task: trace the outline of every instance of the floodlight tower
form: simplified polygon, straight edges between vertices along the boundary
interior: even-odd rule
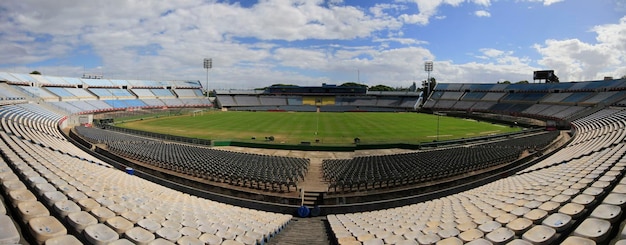
[[[427,73],[427,79],[425,84],[426,86],[426,96],[430,95],[430,89],[431,85],[430,74],[433,70],[433,61],[426,61],[424,64],[424,68]]]
[[[206,85],[205,89],[207,97],[209,97],[209,71],[212,67],[212,58],[205,58],[204,61],[204,69],[206,69]]]

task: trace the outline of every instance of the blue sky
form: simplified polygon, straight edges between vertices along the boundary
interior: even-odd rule
[[[435,61],[433,75],[441,82],[454,83],[464,82],[489,83],[506,80],[514,81],[532,80],[532,70],[554,69],[562,81],[598,80],[606,76],[620,77],[626,75],[626,2],[622,0],[392,0],[385,1],[322,0],[207,1],[203,0],[161,1],[68,1],[9,0],[0,2],[0,71],[24,73],[37,70],[47,75],[80,77],[84,73],[103,74],[105,78],[166,80],[199,80],[206,83],[206,71],[202,67],[203,58],[213,58],[213,66],[209,74],[209,87],[216,89],[246,89],[281,83],[315,86],[324,83],[360,82],[370,85],[384,84],[397,87],[407,87],[426,78],[422,65],[429,60]]]

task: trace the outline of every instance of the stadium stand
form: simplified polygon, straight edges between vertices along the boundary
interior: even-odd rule
[[[607,109],[575,122],[577,136],[566,148],[520,173],[477,188],[429,201],[396,208],[370,212],[328,215],[327,217],[334,235],[339,244],[349,244],[354,241],[371,244],[378,242],[393,243],[409,240],[423,244],[446,242],[481,244],[503,244],[516,241],[521,244],[553,244],[559,242],[570,244],[584,244],[609,243],[611,231],[621,229],[620,222],[624,222],[620,217],[626,203],[625,182],[622,178],[626,166],[623,119],[625,110]]]
[[[517,159],[524,150],[536,150],[544,147],[554,140],[559,132],[551,131],[532,136],[506,140],[502,142],[497,142],[467,147],[461,147],[439,150],[390,155],[357,157],[350,159],[324,160],[323,167],[324,178],[329,182],[332,191],[356,191],[395,187],[425,182],[457,175],[490,167]]]
[[[531,118],[548,119],[563,121],[570,121],[585,115],[584,111],[594,112],[592,107],[596,105],[610,105],[622,100],[626,95],[626,83],[623,78],[617,80],[584,82],[580,83],[546,84],[510,84],[482,85],[462,84],[461,87],[447,84],[437,85],[423,107],[435,111],[461,111],[471,113],[479,112],[484,113],[509,114],[520,115]],[[469,103],[460,101],[477,101],[473,105]]]
[[[62,117],[36,105],[1,106],[2,126],[0,148],[3,157],[0,165],[3,194],[10,197],[4,205],[16,208],[16,216],[11,218],[24,228],[25,236],[40,244],[69,241],[98,244],[122,240],[146,243],[160,239],[171,242],[250,241],[254,244],[262,244],[275,235],[290,221],[290,215],[263,212],[231,206],[184,194],[114,169],[75,147],[56,131],[56,126]],[[9,215],[0,216],[3,221],[2,241],[12,243],[20,242],[20,236]]]
[[[264,90],[216,90],[216,103],[218,107],[225,110],[248,111],[297,111],[308,112],[313,111],[334,112],[361,111],[371,111],[375,112],[382,111],[386,112],[405,111],[414,111],[416,107],[419,98],[419,94],[414,92],[378,91],[373,92],[363,91],[354,91],[346,92],[345,88],[337,87],[324,87],[321,91],[319,88],[303,87],[291,87],[274,89],[271,87]]]
[[[111,152],[132,159],[147,163],[156,167],[214,181],[253,188],[277,191],[292,191],[291,187],[295,190],[297,182],[303,179],[309,164],[307,159],[286,157],[275,157],[263,155],[237,153],[172,143],[167,143],[94,128],[76,127],[77,132],[93,144],[106,144]]]
[[[433,198],[406,197],[347,206],[344,213],[325,214],[323,210],[342,205],[321,205],[323,219],[327,221],[334,244],[626,244],[623,213],[626,206],[626,123],[625,95],[626,81],[620,80],[554,84],[439,84],[425,105],[426,109],[506,114],[563,120],[571,125],[571,140],[552,154],[548,154],[513,172],[508,172],[471,188],[443,190]],[[178,89],[198,90],[200,86],[194,82],[160,82],[59,78],[0,72],[1,86],[6,88],[6,97],[21,101],[0,107],[0,179],[2,198],[0,202],[0,243],[75,244],[135,243],[222,244],[266,244],[285,232],[284,228],[293,224],[292,216],[229,205],[183,193],[124,172],[72,144],[59,129],[68,115],[94,111],[122,110],[133,104],[145,107],[164,105],[185,106],[206,104],[209,100],[179,95]],[[378,156],[362,156],[344,160],[326,161],[323,165],[328,171],[328,179],[339,191],[366,193],[394,187],[401,188],[416,182],[410,173],[437,170],[428,174],[415,175],[424,181],[470,171],[492,164],[491,160],[519,156],[520,150],[541,148],[556,132],[547,132],[529,137],[457,148]],[[228,152],[208,153],[205,148],[182,148],[182,145],[126,136],[121,138],[109,132],[92,137],[99,142],[116,142],[125,154],[141,157],[176,171],[198,174],[198,165],[191,165],[189,155],[214,154],[220,161],[235,156],[236,162],[257,161],[280,162],[278,156],[259,161],[258,155]],[[262,172],[259,168],[243,169],[235,164],[226,167],[218,164],[208,167],[220,178],[238,186],[246,178],[252,183],[252,176],[301,176],[300,172]],[[169,99],[139,98],[132,90],[134,85],[156,90],[171,86],[174,97]],[[277,103],[261,94],[218,94],[218,100],[243,95],[256,98],[255,106],[240,106],[234,98],[230,110],[260,107],[264,102]],[[389,98],[373,94],[376,108],[394,108],[394,98],[409,106],[411,97],[388,93]],[[81,92],[95,89],[125,90],[130,96],[111,94],[110,98],[78,98]],[[287,104],[279,107],[318,109],[316,105],[303,105],[303,95],[283,95]],[[433,161],[428,165],[410,172],[411,164],[420,161]],[[364,212],[358,208],[372,204],[377,210]],[[382,203],[403,203],[392,207],[382,207]],[[269,177],[269,185],[279,188]],[[344,107],[334,104],[327,108]],[[79,80],[85,89],[77,87]],[[357,166],[345,167],[358,162]]]

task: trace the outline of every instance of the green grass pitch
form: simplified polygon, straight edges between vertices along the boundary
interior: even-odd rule
[[[390,143],[409,143],[432,142],[439,136],[439,140],[457,139],[517,131],[521,128],[457,118],[417,113],[374,113],[352,112],[337,113],[331,112],[229,112],[213,111],[206,112],[201,115],[187,115],[147,119],[116,124],[117,126],[147,131],[205,139],[262,142],[269,136],[274,136],[274,143],[285,144],[298,144],[303,141],[314,142],[317,138],[322,145],[348,145],[353,143],[355,137],[361,138],[361,144]],[[256,136],[256,140],[251,139]]]

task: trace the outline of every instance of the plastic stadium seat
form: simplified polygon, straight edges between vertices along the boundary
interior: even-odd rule
[[[99,245],[103,245],[115,241],[119,239],[119,234],[109,227],[104,224],[100,223],[99,224],[91,225],[85,228],[84,233],[86,240],[92,244]]]
[[[172,242],[175,242],[182,237],[181,233],[176,229],[169,227],[162,227],[162,228],[156,231],[156,235],[161,238],[165,239]]]
[[[481,231],[477,229],[470,229],[459,234],[458,237],[465,242],[470,242],[484,237],[484,233]]]
[[[135,224],[140,220],[142,220],[144,217],[141,215],[132,211],[128,211],[123,213],[120,215],[132,223]]]
[[[612,225],[608,221],[594,218],[587,218],[576,228],[572,234],[576,236],[584,237],[595,241],[596,242],[600,243],[604,242],[609,234]]]
[[[6,215],[0,215],[0,244],[18,244],[21,238],[20,234],[17,229],[16,225],[10,217]]]
[[[48,245],[82,245],[83,243],[74,236],[72,235],[62,235],[64,236],[59,236],[51,238],[45,241],[45,244]]]
[[[18,179],[14,179],[16,180],[11,180],[3,181],[2,184],[3,190],[7,193],[11,191],[18,190],[26,190],[27,188],[25,184],[24,186],[24,183]]]
[[[525,214],[524,215],[523,217],[532,221],[536,224],[540,224],[542,220],[546,217],[547,217],[548,212],[544,211],[546,210],[537,209],[533,209]]]
[[[222,243],[222,239],[219,237],[213,234],[209,233],[203,233],[199,238],[199,240],[209,245],[218,245]],[[360,245],[360,242],[359,243]]]
[[[515,234],[519,236],[520,235],[532,227],[533,223],[532,221],[524,218],[519,218],[509,222],[505,227],[511,230],[515,233]]]
[[[50,213],[46,207],[41,203],[37,201],[28,201],[26,202],[22,202],[18,203],[17,208],[18,213],[22,219],[24,223],[27,223],[32,219],[36,217],[48,216],[51,214]]]
[[[616,222],[620,217],[622,213],[621,207],[607,204],[599,204],[593,211],[589,216],[590,218],[594,218],[606,220],[612,223]]]
[[[133,227],[125,232],[123,236],[133,243],[143,245],[147,244],[152,241],[156,238],[154,234],[151,232],[139,227]]]
[[[487,234],[486,234],[485,238],[495,244],[504,244],[514,239],[515,233],[512,231],[504,227],[501,227],[497,229]]]
[[[10,191],[9,194],[9,198],[13,206],[13,207],[17,207],[18,204],[22,202],[26,202],[35,201],[37,200],[34,194],[28,190],[26,189],[21,189],[19,190]]]
[[[136,244],[126,239],[119,239],[117,240],[116,240],[110,243],[107,244],[109,245],[134,245]]]
[[[489,233],[501,227],[502,225],[498,222],[494,221],[490,221],[478,226],[478,228],[479,230],[485,233]]]
[[[74,229],[75,230],[80,233],[81,232],[88,226],[93,225],[98,223],[98,220],[87,212],[82,211],[80,212],[73,212],[68,214],[67,217],[68,222]]]
[[[439,245],[461,245],[464,243],[458,238],[454,237],[451,237],[444,239],[436,243]]]
[[[550,227],[541,225],[538,225],[533,227],[524,233],[522,236],[523,239],[529,241],[534,244],[541,245],[550,244],[555,238],[556,230]]]
[[[126,219],[120,216],[116,216],[106,220],[105,224],[121,235],[122,234],[133,227],[134,224]]]
[[[473,241],[466,243],[468,245],[491,245],[493,244],[489,241],[483,238],[478,238],[480,239],[477,239]]]
[[[620,206],[618,207],[625,208],[626,206],[626,194],[614,193],[609,193],[605,198],[602,203],[606,204]]]
[[[56,191],[51,191],[43,193],[43,198],[46,204],[49,206],[53,205],[54,203],[58,201],[67,200],[67,198],[64,193],[54,190]]]
[[[560,213],[555,213],[543,219],[542,225],[544,225],[552,228],[559,232],[563,231],[567,229],[571,226],[572,218],[573,217]]]
[[[93,209],[89,212],[96,218],[97,218],[99,222],[104,222],[110,218],[111,218],[115,217],[115,213],[112,212],[112,211],[105,207],[98,207]]]
[[[383,240],[379,238],[376,238],[368,240],[362,242],[363,245],[383,245],[385,244]],[[222,243],[223,244],[224,244],[229,240],[227,240]],[[241,244],[243,244],[242,242]]]
[[[569,236],[560,244],[563,245],[596,245],[596,242],[593,240],[587,238],[575,236]]]
[[[418,245],[417,241],[413,240],[402,240],[404,241],[400,241],[394,244],[398,245]],[[354,244],[356,245],[360,244],[359,242],[358,244]]]
[[[204,245],[204,243],[197,238],[188,236],[184,236],[177,240],[177,244],[196,245]],[[244,243],[246,245],[250,245],[250,243],[241,242]],[[252,245],[256,245],[256,243],[252,243]]]
[[[64,218],[70,213],[75,212],[80,212],[81,210],[80,206],[79,206],[74,202],[70,200],[62,200],[57,202],[53,204],[54,211]]]
[[[174,245],[175,243],[162,238],[156,238],[156,239],[150,242],[149,245]]]
[[[77,203],[81,208],[83,210],[87,212],[88,212],[95,208],[100,207],[100,204],[93,199],[89,198],[85,198],[77,201]]]
[[[559,212],[572,217],[572,219],[576,219],[581,216],[582,216],[585,210],[585,206],[580,204],[574,203],[568,203],[559,209]]]
[[[433,244],[441,240],[439,236],[432,234],[428,234],[424,235],[418,236],[417,241],[421,244]]]
[[[48,239],[60,236],[66,235],[67,231],[63,224],[55,218],[51,216],[42,216],[33,218],[29,221],[28,225],[30,232],[35,239],[39,244],[42,244],[48,240]]]
[[[139,220],[137,223],[138,226],[143,228],[153,233],[157,231],[156,230],[160,229],[161,227],[160,223],[157,222],[151,219],[141,219],[143,220]]]

